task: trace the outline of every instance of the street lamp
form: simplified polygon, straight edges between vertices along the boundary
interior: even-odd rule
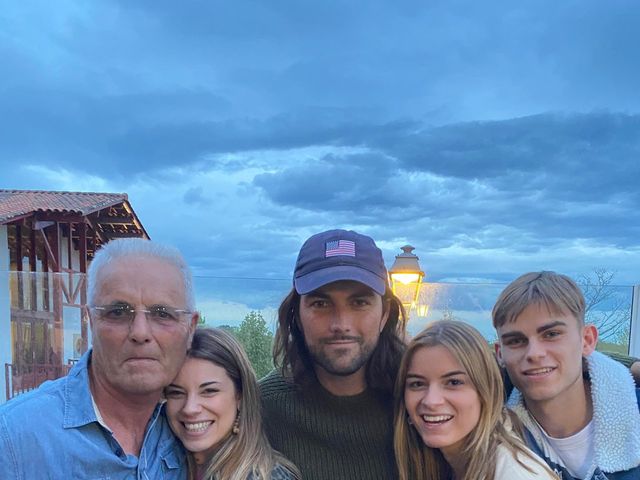
[[[418,305],[418,301],[422,280],[425,274],[421,269],[418,261],[419,257],[412,253],[414,246],[406,245],[400,248],[404,252],[395,256],[395,260],[392,266],[389,270],[393,292],[401,301],[406,310],[408,317],[414,308],[419,316],[426,316],[428,309],[428,305]]]

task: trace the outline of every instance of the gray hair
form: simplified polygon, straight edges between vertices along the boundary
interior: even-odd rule
[[[195,301],[193,290],[192,274],[181,253],[174,247],[157,243],[141,238],[123,238],[110,241],[97,251],[89,267],[87,279],[88,283],[88,304],[93,305],[97,294],[98,278],[101,271],[108,264],[120,258],[131,256],[154,258],[165,261],[170,264],[176,266],[182,274],[185,289],[186,309],[193,311],[195,307]]]

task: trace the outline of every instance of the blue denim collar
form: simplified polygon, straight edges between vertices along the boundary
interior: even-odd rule
[[[64,407],[63,428],[77,428],[98,421],[93,405],[89,383],[88,366],[92,351],[89,349],[73,367],[65,379],[64,392]]]

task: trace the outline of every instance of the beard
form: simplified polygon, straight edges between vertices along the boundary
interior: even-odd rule
[[[312,345],[307,345],[310,356],[314,364],[322,368],[329,374],[339,376],[348,376],[357,372],[366,365],[375,350],[376,344],[366,344],[361,337],[340,336],[342,337],[323,339],[318,344]],[[352,344],[343,347],[333,347],[329,345],[331,341],[348,339],[356,342]]]

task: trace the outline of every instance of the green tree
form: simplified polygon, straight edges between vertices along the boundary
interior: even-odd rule
[[[237,338],[238,327],[225,324],[226,325],[221,325],[217,327],[233,335]]]
[[[273,369],[272,352],[273,336],[267,327],[265,320],[259,312],[251,311],[244,319],[235,333],[237,338],[244,348],[255,371],[257,377],[261,378]]]

